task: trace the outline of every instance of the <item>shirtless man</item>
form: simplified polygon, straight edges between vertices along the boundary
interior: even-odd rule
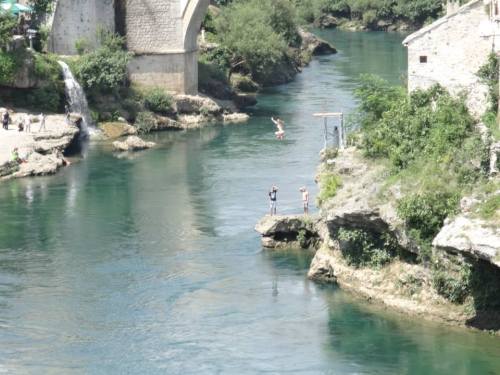
[[[272,186],[271,190],[269,191],[270,205],[270,216],[276,215],[277,195],[278,189],[276,186]]]
[[[285,135],[284,126],[284,121],[278,117],[276,119],[273,117],[271,117],[272,122],[277,126],[278,131],[276,132],[275,133],[277,139],[279,140],[283,140]]]
[[[302,194],[302,198],[304,213],[306,216],[309,212],[309,208],[308,210],[309,202],[309,194],[306,188],[307,187],[303,187],[299,189]]]

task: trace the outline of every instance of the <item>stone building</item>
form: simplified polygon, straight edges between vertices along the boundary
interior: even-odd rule
[[[498,51],[500,42],[500,29],[499,0],[474,0],[460,6],[458,1],[448,1],[446,8],[447,14],[438,20],[407,37],[403,43],[408,49],[408,90],[412,91],[419,88],[425,89],[437,83],[448,89],[452,94],[467,93],[467,104],[472,114],[477,117],[481,116],[488,107],[488,91],[486,85],[480,82],[477,73],[481,66],[485,64],[490,53]]]
[[[51,25],[51,36],[49,45],[52,52],[63,55],[76,54],[76,42],[84,40],[94,46],[98,43],[96,35],[99,29],[115,31],[126,37],[128,49],[134,53],[134,57],[129,66],[130,77],[133,82],[147,86],[163,87],[174,92],[193,94],[197,93],[198,77],[197,52],[197,36],[210,0],[56,0]]]

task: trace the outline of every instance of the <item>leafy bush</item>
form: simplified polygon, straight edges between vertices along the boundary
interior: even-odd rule
[[[364,135],[363,147],[367,156],[376,157],[387,157],[396,169],[402,169],[406,168],[419,157],[424,156],[436,159],[442,158],[461,145],[462,141],[470,134],[473,127],[473,120],[468,111],[463,100],[451,97],[442,87],[436,86],[426,91],[417,90],[408,96],[402,92],[400,88],[390,87],[385,81],[371,77],[364,77],[359,88],[355,93],[361,102],[360,109],[362,113],[361,125]]]
[[[52,86],[43,86],[35,89],[26,96],[26,102],[30,107],[44,111],[57,112],[61,109],[62,105],[62,97],[60,92]]]
[[[12,36],[12,31],[17,25],[17,19],[12,15],[8,12],[0,11],[0,50],[6,47]]]
[[[286,57],[288,45],[299,42],[293,9],[288,0],[271,1],[267,0],[250,0],[243,2],[235,2],[228,6],[215,21],[218,38],[220,42],[228,51],[228,67],[233,71],[237,70],[250,73],[255,80],[265,79],[266,73]]]
[[[446,217],[457,212],[460,198],[460,194],[453,194],[442,192],[429,192],[424,194],[412,194],[400,200],[397,207],[398,216],[405,220],[406,225],[410,228],[418,231],[420,238],[424,240],[431,240],[440,230]]]
[[[11,83],[15,78],[16,73],[18,68],[18,63],[15,56],[11,53],[0,51],[0,85],[7,85]]]
[[[101,46],[95,51],[82,55],[77,61],[72,64],[75,76],[85,89],[89,91],[110,92],[118,89],[126,84],[127,80],[127,65],[131,58],[131,54],[123,49],[125,41],[122,37],[108,33],[100,34]]]
[[[439,265],[435,266],[432,273],[432,284],[437,293],[453,303],[460,304],[464,302],[471,292],[471,283],[472,267],[468,264],[464,263],[456,273]]]
[[[500,218],[500,193],[496,192],[494,194],[488,197],[485,201],[480,204],[479,209],[479,215],[484,219],[491,219],[497,216]]]
[[[397,252],[392,241],[385,235],[378,235],[362,230],[340,228],[338,234],[338,238],[340,241],[342,254],[348,265],[358,267],[368,266],[370,267],[379,268],[391,262]]]
[[[147,133],[153,130],[156,126],[156,120],[153,113],[148,111],[144,111],[138,113],[136,118],[135,125],[137,128],[139,133],[143,133],[141,134]]]
[[[321,186],[320,192],[317,198],[319,206],[325,202],[329,199],[333,198],[336,194],[338,189],[342,184],[340,177],[334,174],[325,174],[320,177],[320,188]]]
[[[165,115],[170,114],[173,110],[173,97],[160,88],[155,88],[147,91],[144,96],[144,103],[146,108],[151,111],[157,113]]]
[[[490,111],[494,113],[498,113],[499,89],[499,60],[496,54],[492,52],[489,56],[486,64],[482,66],[479,70],[477,74],[481,79],[488,87],[489,96],[490,100]]]
[[[78,54],[81,55],[82,55],[89,52],[91,48],[90,47],[90,42],[85,38],[80,38],[75,41],[75,49],[76,49]]]

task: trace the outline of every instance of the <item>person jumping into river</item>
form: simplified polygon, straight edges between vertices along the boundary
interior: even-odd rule
[[[306,188],[307,187],[302,187],[301,186],[300,191],[302,194],[302,198],[304,213],[306,215],[308,215],[309,211],[309,194]]]
[[[272,186],[272,187],[269,193],[270,203],[270,216],[276,215],[277,196],[277,193],[278,189],[276,186]]]
[[[285,135],[284,127],[285,123],[284,122],[281,118],[277,117],[276,119],[273,117],[271,117],[272,122],[277,126],[278,131],[276,132],[275,133],[277,139],[279,140],[283,140]]]

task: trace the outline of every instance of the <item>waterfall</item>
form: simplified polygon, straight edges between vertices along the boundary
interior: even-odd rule
[[[62,61],[57,61],[62,68],[65,85],[65,91],[68,101],[70,111],[76,113],[80,114],[82,117],[82,125],[81,130],[83,134],[88,135],[89,131],[89,126],[93,125],[87,101],[84,90],[76,80],[73,75],[69,67],[66,63]]]

